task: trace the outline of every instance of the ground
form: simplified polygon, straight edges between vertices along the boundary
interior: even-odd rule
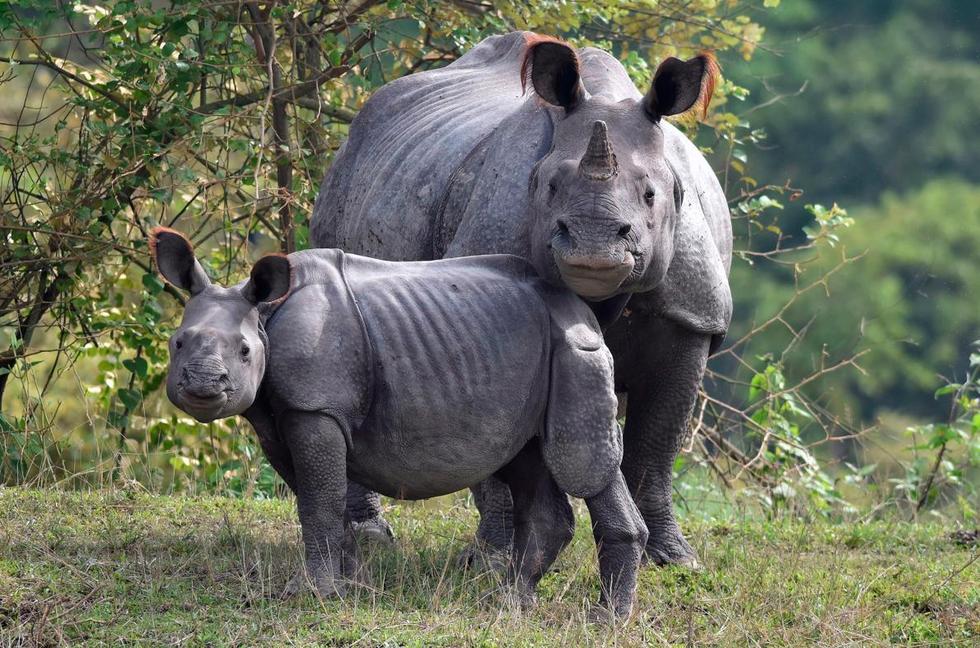
[[[640,577],[638,610],[628,622],[614,627],[590,622],[590,609],[597,596],[597,569],[587,516],[580,505],[577,537],[542,585],[539,605],[526,611],[513,603],[492,576],[460,572],[453,561],[475,525],[475,511],[461,504],[391,506],[390,516],[399,539],[395,549],[369,548],[367,559],[372,585],[358,588],[344,601],[319,601],[311,595],[282,602],[277,597],[299,562],[299,533],[292,501],[150,496],[136,491],[78,493],[0,488],[0,645],[248,645],[406,646],[759,645],[763,646],[916,644],[975,646],[980,639],[980,568],[977,546],[950,538],[951,529],[934,524],[805,522],[797,520],[684,521],[685,529],[706,565],[702,572],[645,567]]]

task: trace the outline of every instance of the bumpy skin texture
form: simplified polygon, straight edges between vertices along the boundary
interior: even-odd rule
[[[643,223],[637,220],[619,243],[624,246],[648,245],[635,259],[637,274],[618,293],[592,305],[606,326],[630,299],[625,311],[641,314],[630,323],[616,322],[607,330],[616,363],[617,391],[629,392],[625,434],[628,487],[645,503],[652,499],[642,493],[671,493],[671,466],[684,433],[704,368],[704,353],[717,349],[728,327],[732,305],[727,275],[731,260],[732,234],[727,201],[711,167],[692,142],[667,121],[644,118],[640,107],[643,98],[618,61],[607,53],[590,47],[577,51],[583,101],[569,110],[547,104],[532,88],[522,89],[521,64],[534,35],[514,33],[488,38],[448,67],[403,77],[384,86],[367,103],[351,126],[350,136],[322,183],[310,227],[314,244],[392,260],[414,260],[505,252],[530,259],[543,277],[559,282],[551,255],[559,242],[572,251],[601,246],[622,229],[624,190],[607,191],[591,180],[578,187],[580,200],[568,200],[562,217],[578,239],[576,247],[560,236],[545,244],[535,230],[549,214],[540,209],[541,193],[549,190],[546,171],[555,166],[549,159],[575,161],[586,151],[596,120],[608,124],[608,139],[620,166],[617,182],[642,172],[674,179],[675,213]],[[646,554],[657,563],[698,564],[677,525],[672,507],[659,498],[656,506],[644,504],[644,515],[651,532]],[[507,492],[499,482],[489,482],[474,492],[483,517],[479,531],[481,543],[505,552],[513,532]],[[658,362],[662,353],[676,359],[670,372],[633,361]],[[656,203],[672,194],[670,185],[656,185]]]
[[[601,332],[588,324],[593,320],[586,304],[567,291],[555,289],[547,291],[547,300],[552,313],[552,340],[561,341],[552,352],[549,403],[557,404],[548,408],[546,430],[542,447],[544,460],[560,488],[567,493],[580,498],[594,497],[609,484],[608,476],[614,473],[624,457],[619,426],[609,412],[615,412],[618,404],[614,389],[613,358],[603,342]],[[589,394],[588,400],[580,400],[582,394]]]
[[[560,483],[585,498],[595,521],[606,606],[620,615],[628,613],[634,597],[635,575],[646,532],[630,497],[619,497],[621,442],[616,425],[611,363],[594,316],[573,294],[545,285],[523,259],[501,255],[420,263],[389,263],[328,250],[313,250],[290,255],[294,283],[288,299],[262,313],[269,354],[259,396],[247,413],[271,462],[296,492],[309,577],[321,595],[343,595],[347,578],[357,571],[356,555],[345,531],[345,507],[349,508],[347,478],[392,497],[415,499],[447,494],[489,478],[507,486],[514,506],[513,579],[524,597],[531,600],[536,584],[571,537],[575,521]],[[562,388],[551,389],[557,365]],[[623,543],[633,542],[633,552],[623,550]]]
[[[616,373],[617,384],[629,394],[622,471],[650,532],[646,557],[657,564],[679,563],[695,566],[693,551],[681,532],[673,515],[671,478],[673,462],[684,438],[708,356],[710,337],[687,330],[678,324],[651,314],[639,300],[635,309],[620,319],[606,334],[606,340],[618,359]],[[638,385],[650,400],[636,398]],[[639,345],[637,338],[648,342]]]

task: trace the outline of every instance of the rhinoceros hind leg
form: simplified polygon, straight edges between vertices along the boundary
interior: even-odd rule
[[[530,603],[535,600],[535,591],[537,584],[563,549],[572,540],[575,525],[574,516],[566,494],[561,491],[544,463],[538,440],[534,439],[498,474],[509,486],[513,501],[514,536],[510,575],[523,601]]]
[[[346,511],[352,527],[355,538],[360,542],[387,546],[394,544],[394,533],[388,521],[384,518],[379,494],[348,479],[346,502]]]
[[[507,484],[495,477],[491,477],[471,488],[475,503],[480,514],[480,520],[475,539],[460,553],[459,565],[480,571],[489,571],[503,573],[510,561],[514,531],[513,518],[513,504],[510,490]]]

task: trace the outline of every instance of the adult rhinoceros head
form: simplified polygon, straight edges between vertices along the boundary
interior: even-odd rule
[[[260,326],[259,307],[285,298],[289,290],[291,273],[288,258],[270,254],[254,264],[249,281],[227,288],[212,283],[195,257],[190,242],[176,231],[160,227],[151,231],[149,243],[160,272],[171,284],[190,293],[181,324],[169,340],[170,362],[167,379],[167,394],[172,403],[201,422],[205,422],[242,413],[252,405],[265,372],[266,338]]]
[[[570,46],[547,38],[530,42],[522,71],[539,97],[556,109],[552,149],[534,168],[530,180],[532,260],[539,271],[553,281],[562,281],[582,297],[596,301],[619,293],[649,291],[664,279],[674,252],[674,231],[683,197],[683,186],[665,156],[661,117],[687,111],[698,102],[708,105],[717,67],[709,55],[702,55],[685,62],[670,57],[659,66],[649,91],[640,99],[629,98],[616,102],[602,96],[590,96],[580,78],[578,56]]]

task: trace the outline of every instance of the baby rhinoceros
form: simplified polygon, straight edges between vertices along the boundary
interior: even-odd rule
[[[591,310],[568,290],[549,286],[519,257],[499,255],[421,262],[385,262],[325,248],[263,258],[255,264],[247,281],[227,288],[212,283],[181,233],[157,227],[149,239],[159,270],[170,283],[191,293],[180,327],[171,338],[167,393],[172,403],[202,422],[243,413],[254,427],[268,459],[296,495],[306,557],[306,573],[321,596],[341,595],[357,561],[345,527],[346,478],[394,498],[419,499],[453,493],[494,475],[509,486],[513,498],[515,535],[510,574],[522,597],[533,598],[536,584],[571,538],[574,525],[564,493],[586,499],[598,549],[604,608],[622,616],[630,611],[647,530],[620,473],[621,435],[617,424],[612,359]]]

